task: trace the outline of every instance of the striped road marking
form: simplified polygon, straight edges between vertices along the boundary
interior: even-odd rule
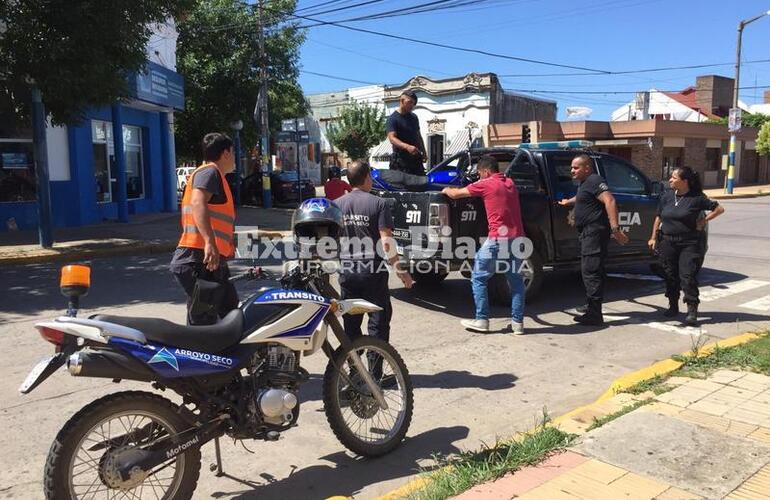
[[[766,312],[770,312],[770,295],[764,297],[742,304],[739,307],[751,309]]]
[[[751,279],[747,279],[733,283],[723,284],[707,287],[700,292],[700,300],[703,302],[707,302],[727,297],[736,294],[745,292],[750,290],[768,285],[770,285],[770,282]]]
[[[704,329],[699,327],[679,326],[672,325],[667,323],[655,322],[651,322],[646,324],[651,328],[667,332],[676,333],[681,335],[694,336],[701,335],[708,332]]]

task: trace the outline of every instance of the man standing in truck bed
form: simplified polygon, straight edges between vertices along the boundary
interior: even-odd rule
[[[420,131],[418,117],[412,112],[417,102],[417,95],[413,89],[406,89],[400,97],[399,106],[388,118],[386,124],[387,137],[393,148],[389,167],[391,170],[400,171],[414,175],[425,175],[423,163],[426,156],[424,143]]]

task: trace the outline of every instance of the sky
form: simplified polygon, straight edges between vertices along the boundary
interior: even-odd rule
[[[738,22],[770,10],[769,0],[477,0],[468,0],[463,6],[426,13],[343,23],[349,26],[438,43],[591,70],[572,69],[423,45],[349,30],[331,25],[308,28],[306,41],[301,50],[300,83],[306,94],[340,90],[369,83],[401,84],[417,74],[440,80],[473,72],[498,74],[505,89],[557,101],[560,121],[566,118],[566,107],[581,106],[593,109],[589,119],[607,120],[613,110],[633,100],[633,92],[652,89],[679,90],[694,84],[697,75],[714,74],[733,77]],[[762,102],[763,91],[770,90],[770,16],[766,16],[744,28],[740,87],[767,87],[741,90],[741,100],[749,104]],[[428,3],[437,8],[463,0],[299,0],[296,14],[325,21],[336,21]],[[597,70],[611,72],[703,64],[724,64],[714,67],[616,75],[599,74],[573,75]],[[363,82],[359,83],[312,74],[317,73]],[[341,11],[320,13],[338,7]]]

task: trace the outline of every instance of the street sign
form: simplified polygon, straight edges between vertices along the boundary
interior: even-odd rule
[[[729,113],[728,126],[728,132],[737,132],[741,130],[742,122],[742,110],[739,108],[731,108]]]

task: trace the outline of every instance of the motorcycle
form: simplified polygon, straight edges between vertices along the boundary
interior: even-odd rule
[[[124,494],[131,498],[191,499],[199,477],[202,445],[214,440],[217,464],[210,469],[222,472],[219,437],[276,441],[282,433],[297,425],[300,406],[297,390],[310,376],[301,365],[302,358],[322,351],[329,359],[323,378],[323,402],[327,421],[338,440],[353,453],[366,457],[382,456],[401,444],[409,427],[413,410],[413,391],[409,373],[399,353],[390,344],[367,335],[351,341],[338,320],[344,314],[360,314],[380,310],[378,306],[361,299],[340,300],[329,282],[329,274],[324,266],[298,265],[280,276],[280,287],[262,287],[214,326],[182,326],[163,319],[98,315],[85,319],[77,318],[79,303],[90,287],[90,270],[85,266],[65,266],[62,271],[61,290],[69,299],[68,315],[34,325],[44,339],[56,346],[56,354],[38,363],[18,390],[27,395],[64,364],[72,376],[148,382],[158,391],[170,390],[181,396],[181,405],[152,392],[132,391],[114,393],[93,401],[75,414],[58,433],[48,453],[44,474],[44,491],[47,499],[77,499]],[[253,268],[230,280],[261,280],[274,277],[261,268]],[[329,329],[340,344],[335,350],[329,342]]]

